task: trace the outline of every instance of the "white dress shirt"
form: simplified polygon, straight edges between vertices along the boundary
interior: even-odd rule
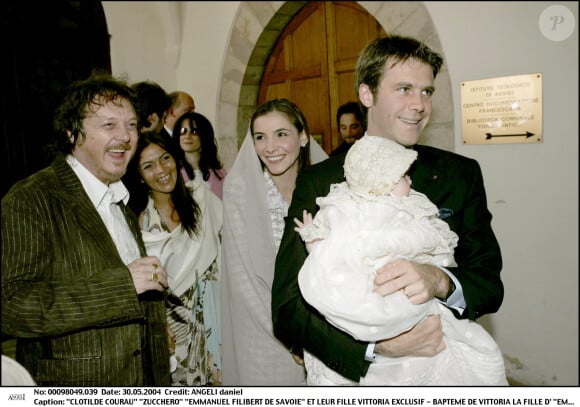
[[[129,193],[121,180],[107,185],[97,178],[72,155],[68,155],[66,160],[80,180],[91,201],[97,210],[109,232],[121,257],[125,264],[129,264],[136,259],[140,257],[140,253],[138,245],[121,209],[117,203],[122,202],[126,204],[129,198]]]

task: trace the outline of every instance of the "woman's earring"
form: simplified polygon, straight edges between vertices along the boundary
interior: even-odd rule
[[[305,147],[306,145],[306,143],[304,143],[300,145],[302,146],[300,147]]]

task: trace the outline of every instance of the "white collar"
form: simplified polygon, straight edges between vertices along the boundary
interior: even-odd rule
[[[112,202],[118,202],[122,200],[125,204],[128,202],[129,196],[129,192],[121,180],[112,183],[108,185],[105,184],[91,173],[85,166],[76,159],[73,155],[69,154],[66,159],[67,162],[78,177],[94,206],[98,207],[108,195]]]

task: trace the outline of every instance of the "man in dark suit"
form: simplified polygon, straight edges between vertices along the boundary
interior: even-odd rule
[[[135,150],[138,136],[138,119],[134,109],[134,94],[128,85],[107,75],[96,75],[71,85],[56,113],[55,124],[59,154],[50,166],[15,184],[2,200],[2,336],[16,338],[16,358],[30,373],[39,386],[122,386],[169,385],[169,348],[164,303],[167,275],[157,257],[147,257],[136,219],[124,206],[128,199],[128,191],[120,180]]]
[[[357,63],[355,78],[360,104],[367,123],[367,134],[389,138],[406,147],[416,149],[418,157],[409,174],[416,190],[425,194],[440,208],[440,215],[460,237],[455,256],[458,266],[445,269],[404,260],[385,265],[376,272],[375,291],[384,296],[401,289],[416,305],[436,297],[458,317],[474,320],[484,314],[496,312],[503,301],[503,285],[500,278],[502,264],[500,248],[491,227],[491,215],[488,210],[481,169],[476,161],[450,152],[416,144],[431,115],[434,80],[443,63],[443,57],[412,37],[389,36],[372,42],[362,52]],[[316,214],[316,197],[328,195],[330,184],[344,182],[344,154],[305,169],[299,176],[286,221],[284,235],[278,252],[272,291],[272,311],[275,335],[294,353],[306,349],[336,372],[347,378],[358,382],[366,374],[375,353],[390,357],[409,356],[434,356],[445,348],[439,316],[433,315],[401,335],[375,343],[360,342],[332,325],[302,298],[296,277],[307,255],[304,245],[295,229],[294,218],[302,219],[303,209]]]

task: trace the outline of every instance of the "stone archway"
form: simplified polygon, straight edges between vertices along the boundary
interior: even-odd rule
[[[246,134],[248,121],[257,103],[259,86],[263,70],[268,57],[279,35],[285,27],[307,2],[303,1],[291,1],[283,3],[271,1],[265,2],[252,2],[242,1],[234,20],[227,48],[228,49],[224,62],[218,102],[217,125],[220,153],[226,168],[230,168],[234,161],[240,144]],[[360,4],[382,25],[386,32],[394,32],[419,38],[444,55],[438,36],[429,14],[422,2],[365,2]],[[437,91],[434,96],[434,108],[432,120],[422,137],[421,143],[454,151],[453,99],[449,74],[445,65],[436,80]]]

